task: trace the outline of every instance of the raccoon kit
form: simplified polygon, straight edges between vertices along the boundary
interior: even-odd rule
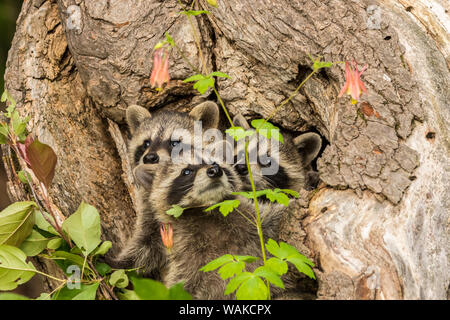
[[[145,108],[135,105],[128,107],[126,113],[126,118],[131,135],[128,147],[130,160],[133,168],[141,164],[158,168],[162,163],[171,162],[171,154],[173,149],[182,142],[190,145],[191,141],[182,141],[188,136],[172,139],[175,130],[184,130],[192,137],[194,133],[194,127],[195,121],[201,121],[203,129],[216,128],[219,122],[219,109],[215,103],[209,101],[200,104],[192,109],[189,114],[179,112],[161,111],[154,116]],[[110,264],[118,268],[134,268],[145,266],[142,271],[144,275],[156,279],[161,279],[160,271],[166,262],[165,251],[162,245],[159,231],[160,225],[154,218],[154,210],[147,200],[149,196],[148,189],[138,188],[136,196],[137,200],[137,218],[136,227],[132,237],[117,257],[110,260]],[[148,176],[147,186],[151,184],[151,177]]]
[[[301,189],[309,189],[311,185],[315,185],[314,179],[317,175],[310,169],[310,162],[316,158],[321,148],[321,138],[318,134],[311,132],[300,135],[294,138],[289,133],[283,133],[284,144],[276,142],[278,146],[278,150],[270,150],[270,142],[267,143],[269,156],[262,155],[258,146],[258,150],[251,149],[252,143],[249,144],[249,153],[258,154],[257,163],[252,163],[251,168],[254,182],[257,190],[261,190],[269,188],[292,189],[298,191]],[[243,144],[238,145],[235,151],[236,154],[235,167],[238,174],[244,177],[244,184],[243,188],[246,192],[251,190],[251,185],[248,176],[248,170],[245,161]],[[241,126],[246,130],[250,129],[250,125],[242,115],[238,113],[233,120],[235,126]],[[272,172],[267,168],[274,166],[276,170]],[[258,136],[255,135],[251,138],[257,140]],[[259,141],[269,141],[264,138]],[[265,171],[270,173],[264,173]]]
[[[154,166],[144,164],[139,166],[135,170],[135,175],[139,182],[150,191],[146,200],[155,211],[155,215],[160,223],[171,223],[173,230],[173,247],[168,254],[168,262],[164,267],[162,274],[162,279],[165,285],[171,286],[181,281],[185,281],[185,289],[197,299],[233,299],[233,295],[224,295],[226,283],[216,272],[203,272],[198,270],[211,261],[225,254],[261,256],[261,250],[260,240],[256,228],[237,212],[232,212],[226,218],[216,209],[205,213],[204,209],[214,204],[234,197],[231,193],[242,189],[241,180],[232,167],[225,164],[172,164],[166,163],[156,170]],[[269,203],[260,205],[263,235],[265,239],[271,238],[277,241],[281,216],[286,207],[276,204]],[[254,216],[254,205],[252,201],[245,198],[239,197],[241,203],[238,209],[248,216]],[[178,205],[186,209],[177,219],[165,212],[170,209],[172,205]],[[251,271],[258,266],[254,263],[247,266],[247,271]],[[287,280],[287,288],[292,287],[288,284],[294,282]],[[152,179],[152,184],[146,183]]]

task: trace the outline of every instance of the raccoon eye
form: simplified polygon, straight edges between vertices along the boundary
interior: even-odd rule
[[[177,140],[179,141],[171,141],[170,144],[173,148],[174,147],[181,143],[181,141]]]
[[[190,169],[187,168],[182,170],[182,175],[187,176],[191,174],[192,174],[193,171]]]
[[[144,140],[143,144],[145,148],[149,148],[151,144],[150,140]]]

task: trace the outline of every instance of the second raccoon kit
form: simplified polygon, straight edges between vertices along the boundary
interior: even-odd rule
[[[219,108],[214,102],[208,101],[195,106],[189,114],[169,111],[161,111],[153,115],[145,108],[135,105],[129,106],[126,111],[126,118],[131,137],[128,143],[129,158],[133,168],[141,164],[145,164],[159,168],[160,163],[171,162],[171,151],[180,143],[190,143],[190,141],[172,140],[172,134],[177,130],[184,129],[192,135],[194,131],[195,121],[202,121],[203,129],[216,128],[219,122]],[[161,278],[160,271],[166,263],[165,251],[162,246],[159,229],[160,225],[154,218],[154,211],[147,201],[149,191],[143,188],[137,188],[137,219],[134,232],[126,245],[116,257],[109,259],[108,263],[117,268],[133,268],[144,266],[143,275],[159,280]],[[151,177],[147,176],[147,184],[151,184]]]
[[[168,261],[161,273],[164,284],[170,286],[181,281],[185,281],[185,289],[197,299],[233,299],[233,295],[224,296],[226,282],[215,272],[203,272],[198,270],[211,261],[225,254],[246,255],[261,257],[261,248],[260,239],[256,228],[237,212],[232,212],[226,218],[216,208],[208,212],[204,211],[207,207],[227,199],[238,198],[241,202],[238,208],[242,213],[250,217],[254,216],[254,206],[252,201],[245,198],[232,196],[232,192],[241,190],[241,180],[231,167],[225,164],[174,164],[164,163],[156,171],[154,166],[140,165],[135,170],[136,179],[148,190],[148,203],[154,210],[155,216],[158,221],[165,224],[170,223],[173,227],[173,247],[168,254]],[[260,205],[263,235],[265,240],[271,238],[277,241],[281,216],[287,208],[281,205],[268,203]],[[165,213],[175,204],[186,208],[180,217],[176,218]],[[247,265],[247,271],[251,271],[257,267],[257,263]],[[287,287],[293,287],[293,282],[288,277]],[[151,175],[152,184],[147,184]]]
[[[312,181],[311,177],[317,176],[310,168],[312,162],[318,155],[322,145],[321,137],[317,133],[310,132],[302,134],[294,138],[290,134],[283,132],[284,144],[274,140],[279,147],[276,151],[268,149],[267,154],[258,154],[257,163],[252,163],[251,168],[256,190],[261,190],[269,188],[292,189],[296,191],[310,188],[317,183]],[[252,190],[248,175],[247,166],[245,162],[243,144],[239,144],[235,151],[236,160],[235,169],[244,179],[244,183],[243,190],[248,191]],[[246,130],[250,130],[250,126],[245,118],[240,113],[234,117],[233,122],[235,126],[240,126]],[[268,174],[263,171],[275,163],[278,167],[276,171]],[[258,149],[249,150],[249,152],[259,153],[261,145],[258,145]],[[258,139],[259,135],[253,135],[251,139]],[[263,141],[269,141],[264,138]]]

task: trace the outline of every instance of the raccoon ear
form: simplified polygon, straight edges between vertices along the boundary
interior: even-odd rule
[[[293,141],[298,151],[302,158],[303,165],[308,165],[318,154],[321,148],[322,143],[321,138],[317,133],[309,132],[304,134],[300,135],[293,139]]]
[[[152,185],[155,172],[155,170],[157,166],[152,164],[141,164],[135,168],[133,172],[137,183],[145,188],[149,189]]]
[[[241,113],[238,113],[233,119],[233,125],[235,126],[239,126],[246,130],[250,129],[250,126],[248,122],[245,118]]]
[[[130,105],[126,110],[126,120],[131,132],[132,133],[136,132],[135,131],[145,118],[150,118],[151,116],[150,112],[145,108],[137,105]]]
[[[193,108],[189,114],[193,118],[198,121],[202,121],[203,128],[217,128],[219,123],[219,108],[216,103],[211,101],[207,101],[200,104]]]

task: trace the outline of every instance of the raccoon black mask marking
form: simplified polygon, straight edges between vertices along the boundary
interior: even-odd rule
[[[284,142],[279,144],[279,149],[276,155],[266,157],[263,162],[258,158],[258,162],[250,165],[251,167],[256,189],[260,190],[268,188],[274,188],[299,190],[306,187],[306,183],[305,178],[307,169],[311,162],[319,153],[321,146],[321,139],[319,135],[315,133],[310,132],[298,136],[294,138],[289,133],[282,133]],[[251,185],[248,179],[248,172],[244,157],[244,150],[237,148],[235,160],[235,170],[244,178],[244,190],[251,190]],[[247,130],[251,127],[242,115],[239,114],[234,117],[233,121],[235,126],[240,126]],[[272,164],[278,160],[278,170],[273,174],[263,174],[262,169]]]
[[[134,171],[137,179],[145,188],[151,188],[148,193],[148,201],[160,223],[170,223],[173,227],[173,247],[167,255],[168,259],[161,274],[165,285],[170,286],[181,281],[185,281],[185,289],[197,299],[233,299],[233,295],[224,296],[226,282],[222,280],[216,272],[205,273],[198,270],[212,260],[224,254],[250,255],[259,257],[262,253],[257,229],[238,213],[233,211],[225,218],[217,209],[207,212],[203,209],[227,199],[239,199],[241,203],[238,209],[249,217],[254,216],[254,206],[252,200],[232,195],[232,192],[241,190],[241,180],[231,166],[220,162],[208,164],[163,163],[155,171],[155,166],[143,164],[138,166]],[[271,238],[277,241],[281,216],[287,208],[281,205],[269,203],[262,203],[260,208],[263,225],[264,239]],[[185,208],[184,212],[177,219],[165,212],[175,204]],[[295,283],[288,278],[285,282],[287,288],[292,288]],[[252,271],[258,264],[248,265],[248,271]],[[151,185],[147,185],[148,175],[153,177]]]
[[[127,108],[126,117],[131,136],[128,147],[130,160],[133,168],[143,163],[158,169],[161,163],[170,162],[171,150],[180,143],[190,143],[186,141],[172,141],[172,133],[177,129],[185,129],[192,136],[194,132],[194,121],[201,121],[204,129],[217,127],[219,122],[219,110],[216,104],[208,101],[198,105],[188,114],[178,112],[162,111],[153,116],[146,108],[134,105]],[[142,271],[144,275],[158,280],[162,276],[160,272],[166,263],[165,250],[160,241],[159,223],[155,218],[154,210],[148,200],[148,188],[137,188],[137,220],[135,230],[127,244],[116,258],[111,259],[110,263],[118,268],[137,268],[145,266]],[[151,175],[145,175],[144,185],[150,186],[153,178]]]

